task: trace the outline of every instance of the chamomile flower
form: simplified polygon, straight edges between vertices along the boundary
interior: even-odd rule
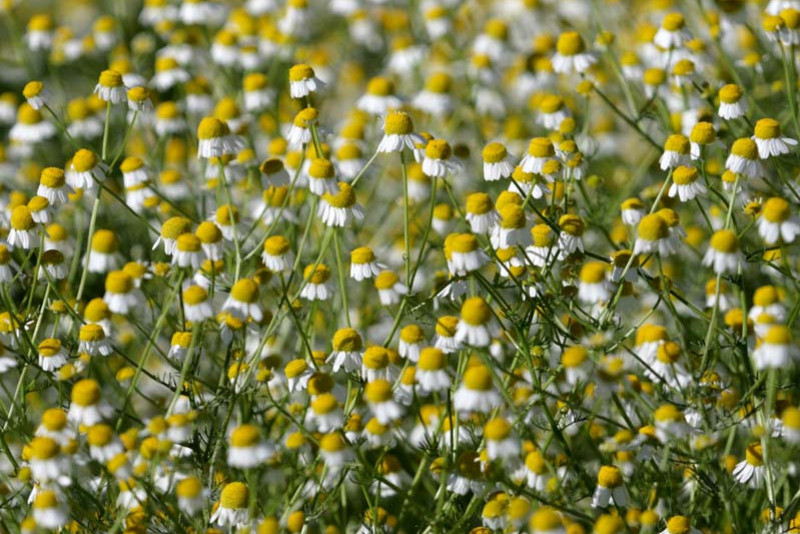
[[[541,137],[532,139],[529,144],[527,152],[520,162],[519,165],[522,170],[527,173],[533,173],[540,174],[543,172],[545,164],[549,161],[555,158],[555,149],[551,139]]]
[[[431,347],[426,347],[420,351],[415,376],[416,381],[420,390],[424,394],[438,392],[443,392],[449,388],[452,382],[447,370],[447,360],[446,356],[442,350]]]
[[[150,81],[150,85],[155,87],[159,92],[165,92],[177,85],[189,81],[190,77],[189,73],[181,67],[175,58],[167,56],[162,56],[155,59],[155,72]]]
[[[453,396],[453,402],[455,409],[459,412],[466,412],[488,413],[502,405],[502,398],[493,385],[491,370],[482,364],[477,364],[468,367],[464,373],[462,382]]]
[[[239,136],[232,134],[227,124],[223,121],[215,117],[205,117],[200,122],[197,129],[198,144],[198,148],[197,152],[198,158],[209,158],[218,157],[226,155],[234,155],[240,151],[244,145],[242,140]]]
[[[319,117],[319,113],[316,108],[308,107],[297,113],[293,121],[290,129],[286,137],[286,139],[290,147],[301,147],[312,141],[312,128],[317,122]]]
[[[113,313],[126,314],[135,309],[140,303],[140,298],[134,284],[133,278],[126,271],[117,270],[108,273],[105,280],[105,293],[103,297],[109,308]]]
[[[690,164],[691,143],[688,138],[681,134],[672,134],[667,139],[664,146],[664,150],[659,160],[660,169],[665,170],[674,169],[679,166]]]
[[[492,309],[482,297],[472,297],[465,300],[461,308],[461,317],[456,327],[455,338],[456,342],[476,347],[487,347],[490,343],[492,334],[494,333],[493,314]]]
[[[234,527],[245,525],[250,517],[248,507],[250,492],[246,484],[239,482],[232,482],[225,485],[220,495],[220,499],[215,511],[211,516],[210,521],[223,527],[229,526]]]
[[[499,460],[505,462],[517,463],[520,451],[520,441],[514,434],[512,426],[505,417],[495,417],[487,422],[484,426],[484,437],[486,441],[486,449],[489,460]]]
[[[244,424],[235,428],[231,433],[229,437],[229,444],[227,456],[228,464],[232,467],[243,469],[253,468],[264,463],[275,455],[275,450],[261,435],[261,431],[257,426],[250,424]]]
[[[674,253],[675,251],[670,240],[669,226],[666,220],[657,213],[653,213],[644,216],[639,223],[637,229],[637,237],[634,245],[634,249],[633,253],[637,255],[657,253],[664,256]]]
[[[377,290],[381,304],[385,306],[391,306],[399,303],[404,295],[408,295],[409,289],[405,284],[401,283],[397,274],[389,270],[384,270],[375,277],[374,285]]]
[[[556,52],[552,58],[552,66],[554,71],[559,74],[584,73],[593,65],[597,62],[597,58],[590,52],[586,52],[586,45],[583,39],[579,33],[571,31],[560,34],[556,46]]]
[[[450,94],[453,82],[452,78],[449,74],[442,72],[438,72],[431,75],[426,79],[423,90],[418,93],[412,100],[413,107],[422,111],[434,117],[442,118],[453,112],[455,105],[454,99]]]
[[[559,251],[559,259],[562,260],[577,252],[583,252],[584,248],[582,237],[585,230],[585,224],[580,216],[571,214],[565,214],[560,217],[558,223],[560,230],[558,238],[557,247]]]
[[[39,143],[53,137],[56,133],[56,127],[50,122],[44,119],[40,111],[36,110],[27,103],[23,103],[18,107],[16,121],[8,133],[8,138],[12,141],[24,145]]]
[[[37,348],[38,352],[38,361],[39,365],[44,371],[49,372],[54,371],[66,364],[68,355],[60,340],[53,338],[48,338],[39,343]]]
[[[757,370],[774,369],[787,369],[793,367],[800,355],[797,346],[793,341],[789,328],[783,325],[771,325],[766,331],[763,337],[757,345],[752,354],[754,365]]]
[[[712,267],[713,271],[718,274],[735,273],[739,267],[742,260],[742,256],[739,247],[739,240],[735,232],[727,229],[723,229],[716,232],[711,238],[709,248],[703,258],[703,265]]]
[[[25,43],[31,51],[47,50],[52,47],[53,39],[53,20],[49,14],[36,14],[29,19],[27,26],[27,30],[23,38]]]
[[[749,108],[748,103],[741,88],[737,85],[733,84],[727,84],[718,91],[719,103],[718,115],[725,119],[731,120],[736,119],[745,115]]]
[[[425,145],[424,156],[422,163],[422,170],[424,174],[432,178],[444,177],[460,167],[452,157],[452,149],[448,143],[442,139],[432,139]]]
[[[330,284],[331,270],[324,264],[320,263],[318,264],[310,264],[304,269],[303,276],[304,285],[301,291],[300,296],[310,301],[321,300],[323,301],[331,298],[334,293]]]
[[[66,183],[74,189],[92,189],[96,186],[95,181],[102,182],[105,178],[107,169],[98,156],[93,151],[86,149],[79,149],[72,158],[65,172]]]
[[[800,222],[797,217],[792,215],[790,209],[790,204],[785,199],[778,197],[771,197],[763,204],[758,222],[758,233],[767,245],[774,245],[782,242],[791,244],[800,233]]]
[[[422,138],[419,134],[414,133],[414,127],[411,118],[407,113],[400,111],[394,111],[387,116],[384,123],[383,130],[384,134],[377,148],[377,152],[382,153],[390,153],[401,152],[406,148],[413,151]]]
[[[357,281],[361,281],[372,278],[376,276],[386,268],[378,262],[372,249],[368,247],[359,247],[352,250],[350,254],[351,261],[350,270],[350,277]]]
[[[98,82],[94,89],[94,94],[98,95],[100,99],[111,104],[119,104],[127,101],[127,88],[123,81],[122,74],[117,71],[108,69],[104,71],[100,74]]]
[[[149,171],[140,157],[132,156],[124,159],[120,164],[120,170],[122,174],[125,187],[130,188],[147,183],[150,178]]]
[[[92,237],[90,245],[90,251],[87,252],[88,258],[88,271],[95,273],[105,273],[120,267],[122,262],[118,252],[119,248],[119,240],[117,236],[113,231],[106,229],[97,229]]]
[[[107,356],[113,352],[111,344],[102,326],[97,324],[89,324],[81,325],[79,332],[79,351],[93,356],[98,355]]]
[[[733,479],[740,484],[756,489],[762,487],[765,477],[766,468],[764,464],[764,460],[762,446],[761,442],[753,442],[747,446],[745,454],[745,459],[736,464],[732,472]]]
[[[369,80],[366,89],[366,93],[359,98],[356,102],[357,108],[373,115],[381,116],[385,115],[390,111],[402,107],[402,100],[395,93],[395,86],[393,81],[385,77],[375,77]]]
[[[294,258],[290,248],[290,243],[285,237],[278,235],[267,238],[264,243],[262,256],[262,260],[265,266],[270,270],[277,273],[290,271]]]
[[[105,401],[101,397],[101,390],[98,382],[92,379],[83,379],[73,385],[71,393],[71,401],[68,413],[68,417],[69,421],[77,425],[91,426],[99,423],[113,414],[113,408]]]
[[[681,165],[673,169],[672,176],[673,182],[668,192],[668,197],[678,197],[682,203],[692,200],[698,196],[707,194],[707,189],[699,179],[699,173],[695,167]]]
[[[609,296],[608,286],[606,278],[607,268],[606,264],[602,262],[594,261],[583,265],[580,272],[578,291],[578,299],[588,304],[596,304],[608,301]]]
[[[253,72],[245,75],[242,82],[243,90],[244,108],[249,111],[255,111],[264,109],[269,107],[273,104],[275,97],[275,91],[268,86],[268,79],[266,75],[258,72]]]
[[[179,480],[175,485],[175,494],[179,509],[190,516],[201,512],[205,506],[206,502],[206,492],[200,479],[194,476],[189,476]]]
[[[781,136],[781,129],[779,121],[769,118],[765,118],[759,120],[756,124],[752,138],[755,142],[757,146],[760,159],[766,159],[773,156],[777,156],[790,153],[790,148],[788,147],[797,145],[797,140],[790,138]]]
[[[364,397],[368,404],[372,413],[377,421],[384,425],[388,425],[403,416],[403,408],[394,400],[391,381],[383,379],[376,379],[366,383],[364,391]]]
[[[179,235],[175,242],[175,246],[172,257],[172,262],[179,267],[195,270],[199,268],[204,259],[204,255],[201,244],[200,238],[193,233],[188,232]]]
[[[488,234],[499,220],[499,215],[495,209],[488,194],[481,192],[470,194],[466,200],[466,219],[469,224],[472,231],[477,234]]]
[[[546,506],[542,506],[533,512],[530,521],[530,532],[533,534],[566,534],[566,530],[562,518],[556,509]]]
[[[26,84],[22,92],[27,102],[33,109],[38,110],[45,106],[48,100],[52,97],[45,88],[42,82],[34,80]]]
[[[480,248],[477,238],[474,234],[466,233],[460,234],[450,234],[445,241],[445,253],[449,252],[448,265],[451,274],[458,276],[464,276],[469,273],[480,269],[489,262],[489,258],[484,251]]]
[[[313,93],[319,92],[326,84],[316,77],[314,69],[310,66],[306,64],[296,64],[290,68],[289,72],[290,92],[292,98],[303,98]]]
[[[747,138],[739,138],[732,144],[730,154],[726,160],[725,165],[726,169],[749,178],[761,178],[765,176],[765,169],[763,165],[759,160],[759,150],[758,145],[754,140]]]
[[[692,526],[688,517],[679,515],[675,515],[668,519],[666,523],[666,528],[659,533],[661,534],[701,534],[700,530]]]
[[[515,159],[508,152],[506,148],[502,143],[497,142],[493,142],[486,145],[482,150],[483,168],[483,176],[486,181],[495,181],[509,178],[515,170]]]
[[[29,200],[27,204],[31,214],[32,219],[36,223],[45,225],[51,222],[55,211],[49,200],[45,197],[37,195]]]
[[[662,49],[667,51],[682,47],[689,38],[688,34],[685,28],[686,23],[683,14],[676,12],[665,15],[659,28],[653,38],[654,44]]]
[[[687,424],[685,414],[673,404],[663,404],[654,411],[653,415],[655,422],[655,435],[661,443],[665,443],[686,438],[692,432],[692,428]]]
[[[150,92],[147,88],[140,86],[134,86],[127,90],[127,101],[129,110],[143,115],[142,119],[149,120],[153,108],[153,103],[150,96]]]
[[[231,313],[236,317],[242,320],[251,319],[259,323],[263,317],[263,312],[259,304],[260,291],[257,282],[250,278],[243,278],[236,282],[231,289],[231,291],[223,306],[222,311]]]
[[[36,225],[31,210],[28,206],[22,205],[14,208],[11,213],[10,222],[10,230],[7,238],[9,247],[18,247],[27,250],[34,248],[38,242]]]
[[[610,505],[614,505],[622,507],[626,507],[630,499],[619,468],[606,465],[601,467],[598,473],[597,484],[592,500],[592,507],[597,508],[604,508]]]

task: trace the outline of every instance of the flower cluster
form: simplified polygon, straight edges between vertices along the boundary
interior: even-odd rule
[[[0,396],[0,532],[452,533],[623,534],[775,533],[800,531],[800,347],[797,343],[800,306],[800,146],[800,1],[452,0],[180,0],[31,2],[0,0],[5,32],[0,34]]]

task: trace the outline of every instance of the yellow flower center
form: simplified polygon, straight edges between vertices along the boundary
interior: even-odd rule
[[[243,278],[234,284],[233,288],[231,290],[231,296],[237,301],[250,304],[256,302],[259,297],[259,288],[257,283],[253,279],[247,278]]]
[[[431,371],[440,370],[444,368],[446,364],[446,357],[442,351],[436,348],[430,347],[426,347],[420,351],[418,366],[420,370]]]
[[[376,276],[374,285],[376,289],[383,290],[387,290],[392,288],[398,283],[399,279],[398,275],[392,271],[382,271],[382,272]]]
[[[370,382],[365,386],[365,391],[364,395],[368,402],[377,403],[386,402],[392,400],[392,386],[389,381],[382,379],[378,379]]]
[[[127,91],[127,98],[132,102],[141,104],[148,100],[150,96],[150,92],[146,87],[137,86],[132,88]]]
[[[668,31],[673,32],[677,31],[681,29],[685,26],[685,20],[682,14],[677,12],[675,13],[671,13],[666,15],[662,21],[662,28]]]
[[[242,509],[246,508],[249,498],[249,489],[244,483],[238,482],[233,482],[226,485],[222,491],[220,499],[220,504],[223,508],[230,509]]]
[[[125,294],[133,290],[134,286],[133,278],[127,273],[123,271],[112,271],[106,276],[105,287],[106,291],[117,294]]]
[[[528,149],[528,154],[534,157],[542,158],[553,157],[555,154],[555,150],[552,141],[547,138],[539,137],[531,140]]]
[[[490,370],[485,366],[481,364],[470,367],[464,372],[463,381],[467,388],[473,391],[488,391],[492,389],[492,379]]]
[[[314,69],[310,66],[306,64],[298,64],[291,67],[289,71],[289,78],[290,82],[297,82],[302,81],[313,78],[315,75]]]
[[[445,160],[449,159],[452,154],[452,150],[449,144],[444,139],[435,139],[428,142],[425,148],[425,157],[432,159]]]
[[[99,84],[105,87],[110,88],[115,88],[124,86],[122,75],[117,71],[111,69],[102,71],[99,77]]]
[[[614,466],[602,466],[599,471],[598,476],[598,485],[607,488],[615,488],[621,486],[623,482],[622,476],[620,470]]]
[[[560,217],[558,224],[561,230],[572,236],[581,236],[583,233],[586,226],[580,216],[569,214],[565,214]]]
[[[491,319],[492,315],[491,309],[484,299],[480,297],[471,297],[464,302],[461,308],[461,319],[469,325],[476,326],[480,326],[486,324]]]
[[[656,409],[654,413],[654,419],[658,422],[680,422],[685,420],[683,414],[675,405],[669,404],[665,404]]]
[[[32,81],[27,83],[23,89],[23,95],[26,99],[30,99],[40,95],[44,87],[41,81]]]
[[[54,356],[60,352],[62,344],[60,340],[52,338],[49,338],[42,341],[38,346],[38,351],[40,355],[46,357],[50,357]]]
[[[94,168],[98,164],[99,160],[95,153],[93,151],[86,149],[79,149],[72,158],[72,165],[76,172],[87,172]]]
[[[43,413],[41,421],[43,426],[50,431],[59,431],[66,427],[67,421],[67,417],[65,412],[59,408],[50,408]]]
[[[332,344],[334,350],[348,352],[360,351],[362,347],[362,340],[357,331],[351,328],[343,328],[336,331],[333,337]]]
[[[700,145],[708,145],[716,140],[716,132],[711,122],[700,121],[694,126],[691,132],[690,139],[691,141]]]
[[[748,445],[745,455],[747,463],[753,466],[763,466],[763,455],[762,446],[760,442],[755,442]]]
[[[203,490],[203,486],[200,480],[196,477],[192,476],[193,477],[188,477],[181,480],[177,483],[175,491],[177,497],[191,499],[200,496]]]
[[[437,94],[442,94],[450,91],[452,84],[452,78],[447,74],[442,72],[433,74],[427,78],[425,85],[425,89],[430,92]]]
[[[205,117],[200,122],[198,126],[197,133],[198,139],[202,140],[206,140],[223,137],[228,134],[228,129],[226,123],[215,117]]]
[[[98,383],[92,379],[83,379],[76,383],[73,387],[71,394],[71,401],[79,406],[85,407],[95,405],[100,399],[100,388]]]
[[[506,419],[499,417],[488,421],[484,428],[484,435],[487,440],[498,441],[508,438],[511,434],[511,426]]]
[[[755,141],[749,138],[740,138],[734,142],[731,148],[731,154],[750,160],[758,160],[758,149]]]
[[[697,180],[698,176],[698,172],[696,168],[688,166],[680,166],[673,170],[673,178],[674,182],[678,185],[687,185],[693,183]]]
[[[710,243],[711,246],[714,250],[725,253],[732,253],[739,250],[739,241],[735,232],[728,229],[724,229],[716,232],[712,237]]]
[[[770,139],[779,138],[781,135],[780,123],[774,119],[768,118],[757,120],[754,131],[755,137],[761,139]]]
[[[231,446],[243,448],[246,447],[251,447],[259,443],[261,439],[260,429],[257,426],[249,424],[245,424],[235,428],[231,435],[230,440]]]
[[[368,82],[366,92],[371,95],[380,96],[388,96],[394,94],[395,90],[394,84],[390,79],[383,77],[375,77]]]
[[[563,56],[571,56],[579,54],[585,50],[585,44],[579,33],[575,32],[564,32],[559,36],[556,47],[559,54]]]
[[[298,112],[294,119],[293,123],[296,127],[307,129],[318,119],[319,113],[316,108],[308,107]]]
[[[308,265],[304,270],[304,278],[313,284],[323,284],[328,281],[331,275],[330,269],[324,264],[320,263],[315,268],[314,264]]]
[[[21,231],[33,229],[34,223],[31,211],[27,206],[16,206],[12,212],[10,221],[12,229]]]
[[[120,171],[124,173],[129,173],[141,169],[144,165],[143,161],[140,158],[133,156],[124,159],[120,165]]]
[[[665,151],[674,152],[684,155],[689,154],[691,146],[688,138],[680,134],[673,134],[668,137],[665,143],[664,148]]]

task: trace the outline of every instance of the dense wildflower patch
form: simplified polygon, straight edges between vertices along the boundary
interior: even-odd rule
[[[800,2],[724,0],[222,0],[40,1],[0,0],[0,369],[0,532],[448,533],[615,534],[783,533],[800,530],[800,436],[798,236],[800,232],[798,61]]]

